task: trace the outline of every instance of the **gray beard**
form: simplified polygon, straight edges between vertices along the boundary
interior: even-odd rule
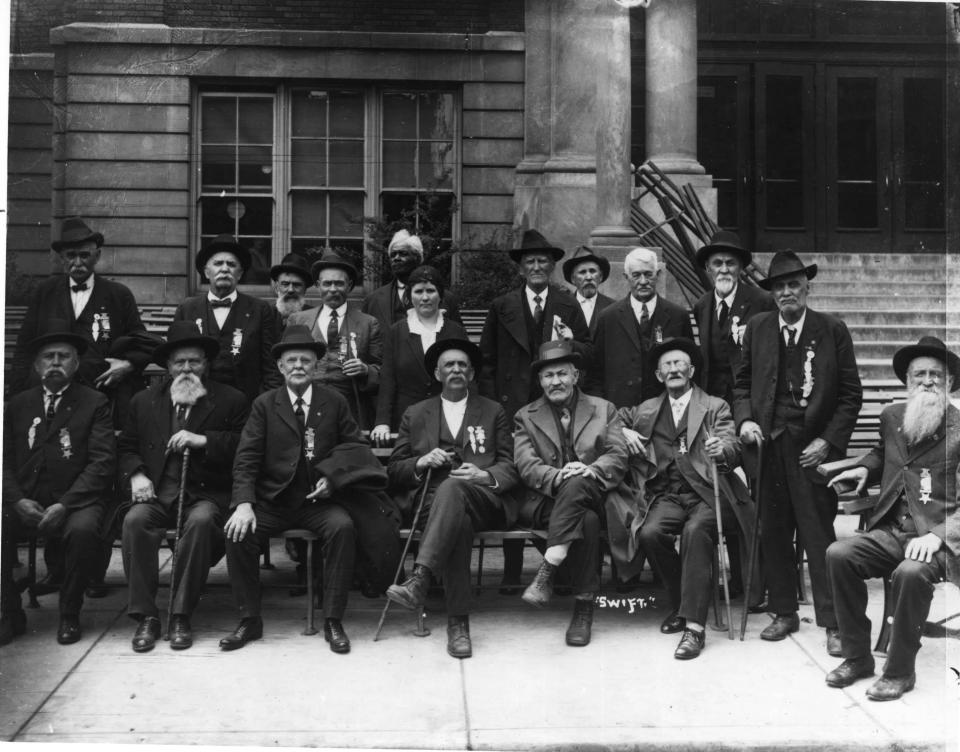
[[[736,285],[736,280],[717,279],[715,285],[716,291],[724,298],[728,296],[734,289]]]
[[[276,305],[277,310],[283,318],[286,318],[292,314],[301,311],[305,304],[305,299],[302,297],[292,298],[293,299],[282,298],[278,298]]]
[[[909,444],[914,445],[934,434],[941,426],[946,412],[947,402],[947,394],[941,391],[931,392],[918,389],[908,399],[904,413],[903,422],[903,432]]]
[[[172,402],[177,405],[195,405],[199,399],[207,394],[207,391],[201,380],[195,374],[179,374],[171,383],[170,390],[170,394]]]

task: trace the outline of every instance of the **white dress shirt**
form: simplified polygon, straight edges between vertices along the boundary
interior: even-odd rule
[[[648,312],[648,316],[652,319],[658,298],[656,294],[649,300],[644,303],[636,299],[636,297],[631,294],[629,299],[638,323],[641,319],[642,315],[642,309],[645,304]]]
[[[716,319],[719,320],[721,302],[726,301],[728,309],[728,316],[730,311],[732,311],[733,304],[737,289],[736,285],[727,297],[722,297],[715,292],[715,296],[714,300],[715,304],[714,310]]]
[[[298,395],[287,386],[288,396],[291,403],[292,410],[296,411],[296,403],[298,399],[302,402],[305,419],[309,412],[312,396],[312,383],[306,389],[302,395]]]
[[[238,296],[238,291],[235,290],[224,298],[219,298],[208,290],[208,299],[211,303],[225,299],[230,301],[231,307],[216,307],[212,309],[217,323],[218,328],[222,328],[229,314],[232,306],[235,302]]]
[[[533,314],[537,304],[534,300],[534,296],[539,296],[541,300],[540,304],[541,308],[545,310],[548,291],[549,287],[538,293],[531,290],[529,287],[525,286],[524,289],[530,312]]]
[[[795,324],[788,324],[783,318],[781,314],[779,317],[780,330],[785,344],[789,343],[789,334],[783,327],[790,327],[795,330],[795,334],[794,338],[795,344],[799,344],[801,335],[805,321],[807,311],[805,309],[800,319]]]
[[[441,396],[442,407],[444,418],[452,436],[456,437],[461,428],[464,418],[467,405],[467,396],[458,401],[451,401]]]
[[[693,389],[688,389],[685,393],[678,398],[668,397],[673,415],[674,423],[675,427],[679,427],[680,421],[690,401]]]
[[[326,342],[327,331],[331,317],[331,308],[324,304],[318,317],[316,326],[324,342]],[[338,316],[338,332],[342,331],[343,323],[348,310],[348,304],[345,303],[336,309]]]
[[[584,298],[578,291],[576,298],[580,306],[586,320],[587,325],[589,326],[596,307],[597,297],[596,295],[590,298]]]
[[[88,302],[91,296],[95,282],[95,275],[93,273],[82,283],[87,285],[86,290],[73,291],[74,282],[72,278],[68,278],[68,282],[70,286],[70,296],[75,318],[79,318],[84,308]]]

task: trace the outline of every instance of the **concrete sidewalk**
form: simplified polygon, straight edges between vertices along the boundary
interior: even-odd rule
[[[279,546],[272,551],[278,570],[264,573],[266,618],[264,638],[234,653],[221,653],[217,641],[236,624],[223,563],[212,571],[209,592],[194,619],[195,646],[178,654],[162,643],[150,654],[134,654],[129,646],[135,623],[125,615],[125,589],[117,586],[106,599],[88,601],[82,614],[83,640],[72,647],[56,645],[56,595],[44,596],[41,610],[28,610],[28,634],[0,650],[0,737],[6,741],[442,749],[891,749],[958,750],[960,734],[960,640],[926,638],[918,660],[916,689],[897,702],[877,704],[865,699],[866,679],[843,691],[826,687],[823,675],[840,661],[826,655],[824,631],[812,625],[812,606],[801,606],[802,630],[781,643],[764,643],[757,637],[770,618],[763,614],[750,616],[746,642],[729,641],[725,632],[708,631],[706,651],[695,661],[681,662],[671,657],[679,636],[662,636],[657,628],[669,609],[662,591],[644,588],[627,595],[647,602],[597,608],[592,644],[579,650],[564,645],[564,634],[571,612],[571,598],[558,598],[542,613],[495,591],[500,571],[496,557],[488,557],[484,591],[471,622],[475,657],[458,662],[445,654],[446,617],[438,600],[428,602],[430,637],[412,637],[413,614],[392,606],[380,642],[371,641],[383,603],[352,594],[345,625],[354,646],[349,656],[331,654],[321,636],[304,637],[305,598],[288,596],[293,567]],[[939,587],[930,619],[960,611],[960,595],[951,588]],[[871,582],[871,618],[879,619],[879,581]],[[109,580],[122,581],[116,550]],[[530,550],[526,559],[529,578],[539,557]],[[610,589],[607,598],[624,598]]]

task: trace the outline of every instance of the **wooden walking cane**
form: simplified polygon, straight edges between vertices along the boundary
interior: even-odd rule
[[[190,453],[190,447],[185,447],[182,456],[182,463],[180,485],[178,494],[176,524],[173,551],[171,563],[168,603],[168,613],[166,633],[164,639],[170,641],[171,626],[173,611],[174,592],[176,583],[176,568],[181,531],[183,510]]]
[[[743,609],[741,621],[740,640],[744,641],[750,606],[751,589],[756,561],[759,549],[761,476],[763,468],[763,439],[757,436],[756,440],[757,448],[757,470],[754,489],[755,515],[753,534],[751,541],[746,581],[745,585]]]
[[[399,579],[410,544],[413,539],[419,517],[426,497],[430,482],[433,468],[428,468],[423,483],[421,494],[412,521],[410,533],[404,546],[394,579],[392,584],[396,584]],[[388,598],[381,615],[373,641],[377,641],[381,632],[391,602]],[[418,624],[422,618],[422,607],[418,611]],[[421,627],[419,631],[425,636],[430,633]]]
[[[711,465],[718,533],[717,551],[724,596],[728,629],[728,639],[733,640],[734,636],[729,588],[727,573],[727,560],[725,554],[721,508],[717,464],[715,459],[711,461]]]

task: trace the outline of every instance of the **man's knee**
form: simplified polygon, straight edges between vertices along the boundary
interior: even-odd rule
[[[906,587],[931,586],[937,579],[934,568],[931,564],[911,559],[903,559],[891,573],[891,581],[894,586]]]
[[[598,538],[601,530],[601,522],[598,514],[591,510],[585,510],[583,517],[583,529],[584,537],[589,539]]]

